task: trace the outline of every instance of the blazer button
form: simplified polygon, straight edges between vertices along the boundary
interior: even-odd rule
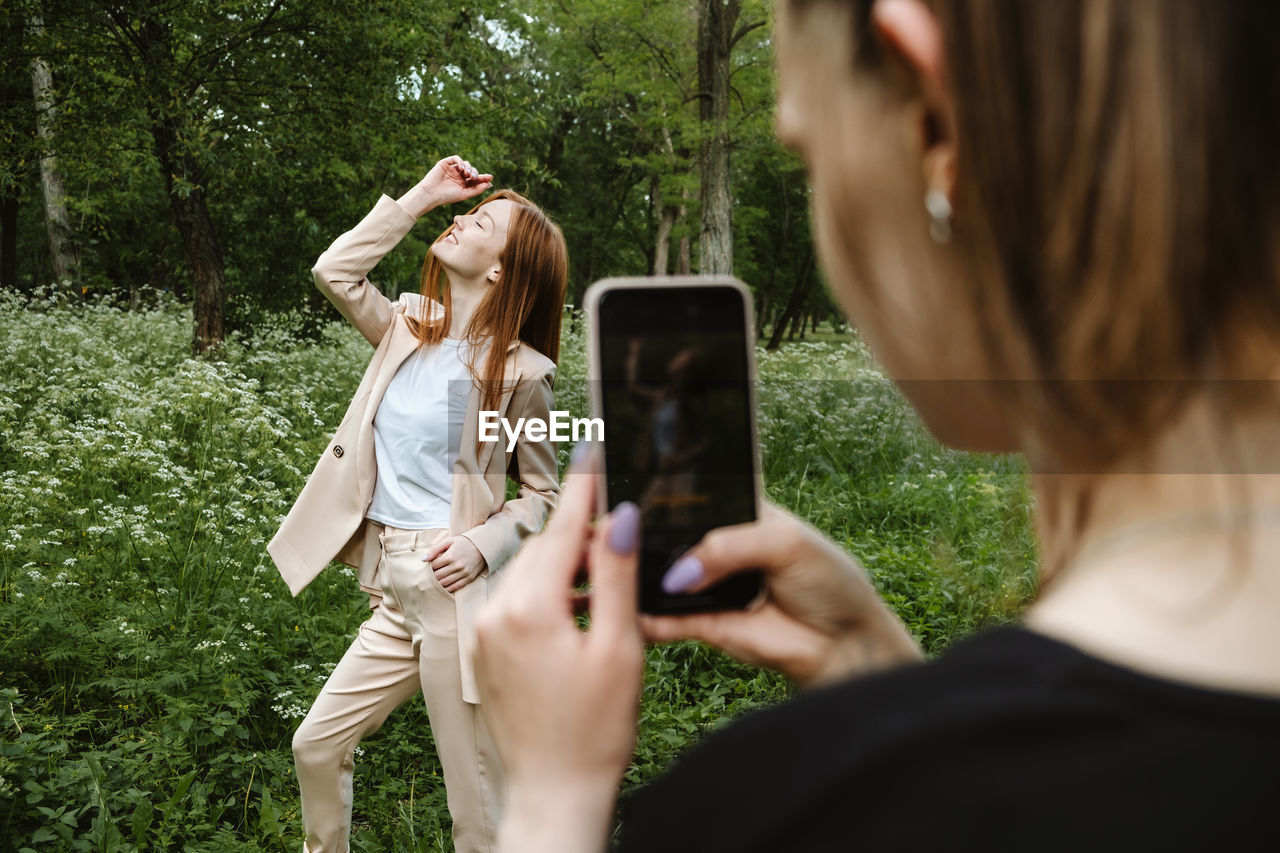
[[[335,457],[341,458],[344,454],[344,449],[339,445],[335,445],[332,451]]]

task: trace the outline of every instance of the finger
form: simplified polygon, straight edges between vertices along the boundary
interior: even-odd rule
[[[767,509],[758,521],[715,529],[707,534],[696,546],[673,563],[662,580],[663,590],[669,594],[697,592],[737,572],[748,570],[762,570],[766,573],[783,568],[793,562],[803,543],[803,524],[790,516]]]
[[[590,533],[589,524],[596,500],[596,482],[597,476],[593,457],[589,453],[585,458],[571,465],[564,481],[564,488],[558,505],[546,527],[547,537],[563,537],[576,546],[577,551],[581,550]]]
[[[606,641],[640,636],[637,625],[637,583],[636,576],[640,536],[640,510],[634,503],[624,502],[617,507],[605,521],[603,533],[592,541],[589,565],[591,588],[592,634],[601,634]]]
[[[454,537],[449,537],[431,546],[427,549],[423,558],[423,562],[429,562],[433,560],[448,549],[453,543]]]
[[[719,620],[731,614],[723,613],[702,613],[675,616],[664,615],[641,614],[638,621],[639,627],[646,642],[661,643],[683,640],[697,640],[719,646],[723,638]]]
[[[444,570],[440,570],[435,572],[437,580],[446,588],[451,584],[468,575],[464,569],[457,567],[450,567]]]
[[[806,672],[812,673],[828,649],[829,639],[816,629],[792,619],[775,606],[767,606],[757,611],[732,611],[674,616],[642,615],[639,622],[641,632],[647,641],[695,640],[705,642],[748,664],[775,669],[793,678],[804,679]]]

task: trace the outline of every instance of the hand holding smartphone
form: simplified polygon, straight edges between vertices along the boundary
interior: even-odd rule
[[[714,528],[753,521],[759,517],[762,492],[754,415],[754,332],[750,294],[741,282],[729,277],[613,278],[592,284],[586,295],[593,414],[605,423],[605,441],[599,466],[604,478],[600,511],[606,513],[625,500],[636,503],[642,511],[638,601],[641,612],[681,613],[746,607],[761,595],[762,581],[758,572],[739,573],[710,588],[691,594],[667,594],[661,580],[674,561]]]

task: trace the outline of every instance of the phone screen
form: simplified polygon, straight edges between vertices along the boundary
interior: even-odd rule
[[[633,501],[641,509],[640,607],[647,612],[674,612],[746,606],[758,593],[760,578],[753,573],[737,577],[696,595],[666,595],[661,589],[661,578],[674,561],[713,528],[755,520],[758,501],[746,312],[741,291],[727,286],[641,287],[610,289],[601,294],[594,323],[598,323],[602,414],[605,424],[605,473],[609,509],[624,501]]]

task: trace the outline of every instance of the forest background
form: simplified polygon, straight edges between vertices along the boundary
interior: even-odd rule
[[[571,259],[570,304],[577,305],[587,284],[607,274],[733,272],[753,289],[762,334],[832,313],[818,280],[802,164],[774,139],[770,4],[760,0],[554,0],[453,2],[394,0],[356,5],[341,0],[218,0],[112,3],[95,0],[7,0],[4,10],[0,177],[0,285],[26,291],[41,283],[60,283],[85,294],[109,294],[136,306],[161,290],[195,305],[195,349],[216,345],[228,333],[289,311],[299,332],[313,334],[331,310],[310,283],[309,266],[334,237],[354,225],[383,192],[395,197],[415,183],[438,158],[456,153],[542,204],[565,229]],[[416,288],[424,250],[457,210],[436,211],[377,272],[390,293]]]
[[[766,495],[819,528],[862,561],[877,588],[931,655],[965,634],[1015,617],[1033,593],[1035,557],[1023,467],[1017,460],[948,452],[933,441],[860,343],[834,320],[815,262],[803,165],[773,139],[772,9],[762,0],[549,0],[467,2],[296,0],[0,0],[0,701],[0,850],[298,850],[302,835],[289,741],[298,721],[369,611],[348,570],[332,566],[298,598],[289,597],[264,548],[335,428],[369,358],[369,348],[313,287],[309,267],[334,237],[353,226],[380,196],[405,191],[439,158],[455,152],[541,203],[566,230],[572,275],[555,404],[576,414],[588,411],[580,301],[585,285],[605,275],[732,271],[752,289],[760,335],[757,404]],[[791,695],[789,683],[691,642],[648,648],[639,737],[621,802],[713,727]],[[357,751],[353,850],[451,850],[448,812],[424,707],[411,700]],[[426,247],[455,211],[436,211],[378,266],[375,279],[390,294],[416,289]]]

